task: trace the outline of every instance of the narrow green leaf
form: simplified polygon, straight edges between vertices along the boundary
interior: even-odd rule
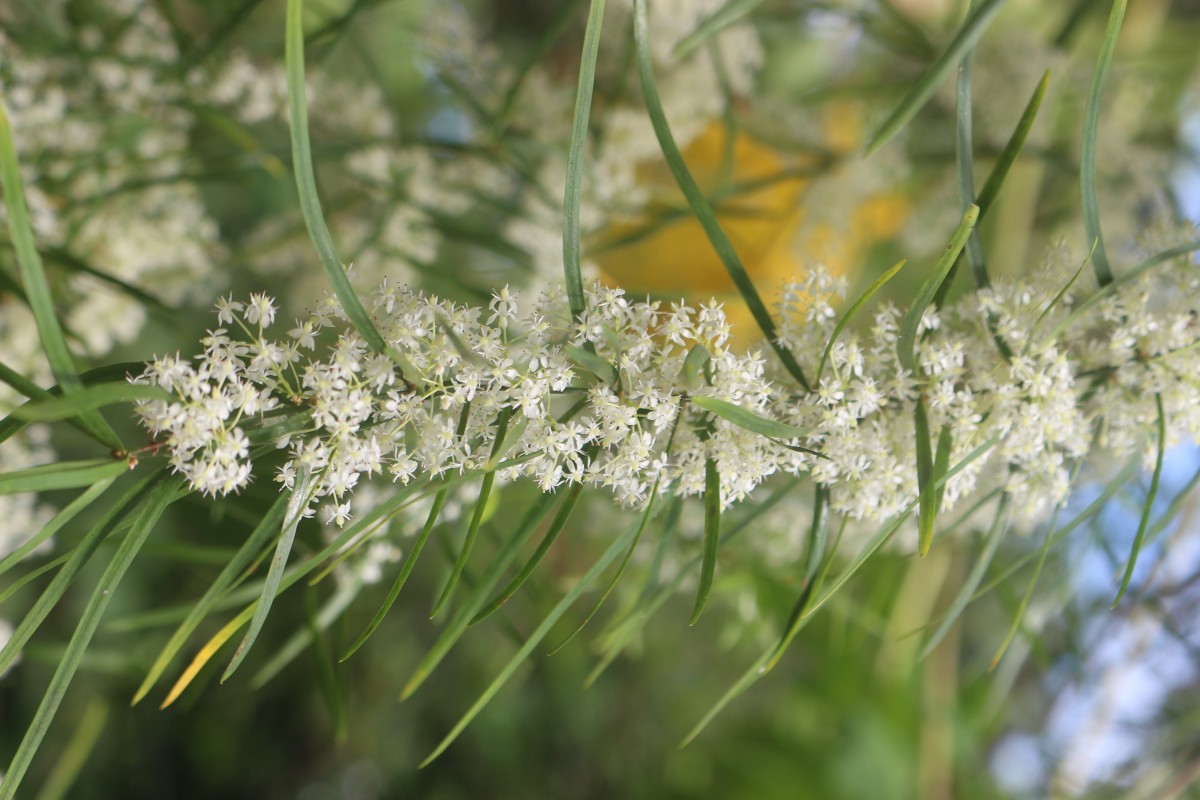
[[[822,608],[896,532],[918,503],[915,499],[905,509],[883,525],[848,567],[838,577],[830,588],[814,600],[807,600],[804,611],[790,625],[795,626],[802,625]],[[779,645],[774,645],[759,657],[741,677],[706,713],[681,742],[680,747],[684,747],[697,737],[720,712],[765,674],[775,651]],[[996,445],[999,438],[993,437],[972,451],[942,477],[942,482],[947,481]]]
[[[715,573],[720,535],[721,495],[720,478],[716,462],[713,458],[708,457],[705,464],[705,484],[704,505],[705,515],[703,545],[703,557],[697,593],[690,619],[689,625],[695,625],[698,621],[710,594]]]
[[[681,369],[681,377],[686,388],[693,393],[709,382],[711,375],[711,357],[707,349],[701,344],[696,344],[689,349]]]
[[[1002,6],[1004,0],[985,0],[970,16],[947,49],[922,75],[911,87],[900,103],[872,137],[867,147],[867,155],[874,153],[888,141],[912,119],[931,97],[939,84],[958,63],[966,52],[973,48],[992,19]]]
[[[710,203],[691,174],[674,139],[655,83],[652,58],[650,53],[646,5],[645,0],[635,0],[634,25],[638,70],[643,96],[652,125],[667,164],[689,205],[763,334],[783,365],[802,388],[808,390],[810,386],[793,354],[780,341],[775,323],[748,275],[735,249],[720,225]]]
[[[793,439],[807,436],[808,432],[801,428],[774,420],[724,400],[703,395],[691,397],[691,402],[698,407],[714,414],[746,430],[765,436],[780,439]]]
[[[546,493],[538,496],[502,547],[489,561],[488,565],[468,599],[452,618],[445,629],[422,659],[403,689],[399,699],[404,700],[419,688],[471,624],[476,621],[489,593],[493,590],[504,570],[508,568],[537,526],[553,506],[554,495]],[[569,505],[570,495],[562,502]]]
[[[295,479],[294,487],[289,498],[283,521],[281,534],[275,550],[261,594],[250,622],[250,626],[221,677],[221,683],[225,682],[240,665],[259,634],[275,598],[281,589],[280,585],[298,526],[311,501],[310,488],[313,484],[313,477],[305,467]]]
[[[980,208],[981,218],[985,215],[995,200],[1012,166],[1021,152],[1035,121],[1047,88],[1051,73],[1047,69],[1026,106],[1013,132],[1002,150],[998,159],[978,196],[976,203]]]
[[[701,565],[702,557],[698,555],[690,560],[666,583],[655,587],[648,583],[646,588],[653,594],[645,594],[634,606],[627,616],[615,625],[611,625],[602,638],[603,657],[585,680],[584,686],[591,686],[631,640],[668,601],[676,595],[680,587],[694,569]],[[776,489],[761,502],[750,507],[747,512],[726,528],[721,544],[728,544],[744,531],[750,529],[750,525],[763,514],[774,507],[799,485],[799,480],[792,479]],[[665,525],[664,540],[675,532],[682,504],[677,497]],[[660,543],[660,551],[665,549]]]
[[[1039,315],[1029,330],[1030,336],[1026,342],[1026,353],[1033,343],[1032,335],[1044,320],[1062,301],[1083,272],[1091,258],[1091,253],[1088,258],[1084,260],[1068,281],[1056,294]]]
[[[131,706],[139,703],[153,687],[194,631],[208,614],[213,610],[216,603],[226,592],[240,573],[247,568],[266,544],[275,531],[279,529],[288,500],[287,495],[280,494],[233,557],[229,560],[213,582],[186,615],[156,658],[146,676],[131,700]]]
[[[67,395],[82,388],[75,363],[68,347],[56,313],[41,259],[36,247],[31,223],[25,200],[15,147],[7,109],[0,102],[0,178],[10,231],[24,288],[44,352],[56,379]],[[120,440],[97,411],[85,413],[83,421],[97,438],[114,450],[123,449]]]
[[[675,59],[685,59],[718,33],[751,13],[764,0],[729,0],[725,4],[701,21],[695,30],[675,45],[671,54]]]
[[[38,794],[34,800],[61,800],[66,797],[103,732],[109,710],[107,701],[99,697],[94,697],[88,703],[81,718],[75,726],[72,735]]]
[[[106,480],[111,480],[128,471],[130,467],[126,461],[109,458],[83,460],[53,463],[0,474],[0,495],[90,486]]]
[[[574,484],[566,491],[557,513],[536,549],[519,571],[497,595],[470,620],[471,625],[477,624],[495,612],[511,599],[532,574],[562,532],[575,509],[583,489],[582,484]]]
[[[181,485],[180,478],[160,482],[135,511],[134,523],[113,556],[84,609],[77,627],[56,669],[49,686],[0,784],[0,800],[12,800],[59,706],[115,590],[151,531]]]
[[[1084,223],[1087,240],[1095,244],[1093,264],[1098,284],[1103,287],[1113,282],[1113,273],[1107,254],[1102,233],[1096,183],[1096,160],[1101,98],[1105,82],[1112,60],[1127,4],[1126,0],[1114,0],[1097,61],[1085,111],[1081,150],[1080,183]]]
[[[288,105],[293,165],[301,209],[305,224],[327,277],[348,319],[374,352],[386,353],[389,349],[352,288],[324,219],[317,190],[309,136],[304,57],[303,0],[288,0],[286,22],[286,43],[285,52]],[[408,373],[410,379],[416,376]]]
[[[587,625],[603,605],[624,574],[640,541],[641,537],[648,522],[653,513],[658,495],[658,482],[657,479],[641,518],[641,522],[636,533],[619,566],[591,610],[574,630],[557,645],[549,651],[548,655],[552,656],[574,639]],[[668,453],[670,448],[668,444]]]
[[[41,422],[54,421],[79,416],[86,411],[108,405],[144,400],[170,400],[172,396],[161,387],[123,382],[112,382],[89,386],[65,396],[41,400],[33,400],[13,410],[12,415],[23,420]]]
[[[567,345],[565,349],[568,356],[571,361],[590,372],[605,383],[611,385],[617,381],[617,373],[613,365],[597,354],[584,348],[573,345]]]
[[[1004,638],[998,647],[988,667],[989,672],[993,671],[997,666],[1013,640],[1022,623],[1027,609],[1044,567],[1051,547],[1054,541],[1059,516],[1065,504],[1065,500],[1057,504],[1051,520],[1042,546],[1039,550],[1038,557],[1034,570],[1018,606],[1012,622]],[[1072,485],[1078,472],[1078,463],[1072,471]]]
[[[963,56],[958,68],[956,103],[956,173],[961,211],[965,213],[971,204],[976,202],[974,180],[972,85],[974,48],[972,47]],[[978,232],[972,229],[965,247],[968,262],[971,266],[977,288],[985,288],[990,285]]]
[[[918,656],[918,660],[924,660],[938,645],[956,622],[970,602],[991,563],[999,543],[1007,529],[1007,515],[1005,511],[1005,499],[1002,495],[1000,504],[984,542],[984,546],[964,583],[955,597],[949,610],[934,633],[926,643]]]
[[[50,395],[34,382],[0,361],[0,381],[8,385],[24,396],[32,399]]]
[[[824,367],[838,338],[849,323],[873,296],[897,274],[907,264],[907,259],[903,259],[894,265],[872,283],[854,302],[838,321],[822,353],[816,374],[815,384],[819,386]]]
[[[1112,608],[1116,608],[1124,595],[1132,578],[1136,563],[1146,535],[1159,487],[1163,469],[1166,444],[1166,421],[1161,393],[1155,393],[1155,399],[1157,415],[1157,444],[1155,464],[1150,485],[1128,561],[1119,590],[1112,604]]]
[[[919,491],[919,515],[918,520],[919,542],[918,551],[920,556],[924,557],[930,549],[938,507],[935,488],[937,479],[929,424],[924,399],[920,397],[916,402],[914,416],[916,462]]]
[[[363,585],[359,579],[349,579],[342,584],[316,614],[312,615],[309,625],[293,634],[251,678],[250,685],[252,689],[259,689],[266,685],[310,645],[322,642],[320,634],[327,631],[336,619],[340,618],[362,591]],[[311,587],[307,596],[312,597],[317,589]]]
[[[898,357],[902,366],[911,371],[915,371],[915,349],[919,326],[925,312],[964,246],[978,218],[979,206],[971,205],[966,211],[947,248],[935,266],[933,273],[927,278],[901,322],[897,346]]]
[[[437,493],[420,534],[410,549],[386,598],[368,625],[339,660],[343,662],[350,658],[366,641],[381,624],[409,578],[417,560],[434,528],[449,493],[443,489]]]
[[[471,553],[479,531],[493,486],[495,477],[495,471],[488,471],[484,476],[469,526],[461,548],[448,579],[430,614],[431,619],[437,615],[451,596]],[[503,445],[511,412],[507,407],[499,412],[496,424],[496,432],[490,461],[494,461]]]
[[[62,509],[37,533],[0,560],[0,576],[12,568],[56,533],[79,513],[93,502],[112,485],[116,478],[114,477],[96,482]]]
[[[332,650],[325,641],[324,633],[332,622],[339,617],[361,589],[361,584],[356,579],[343,585],[318,615],[314,608],[317,589],[310,587],[306,595],[306,633],[317,665],[318,679],[329,707],[336,742],[343,743],[348,735],[343,682],[338,679],[338,666],[332,658]],[[267,680],[261,672],[252,683],[258,686],[265,684]]]
[[[581,577],[544,619],[474,704],[422,763],[421,767],[428,765],[450,746],[457,737],[499,691],[548,633],[558,620],[631,542],[640,526],[640,521],[634,521],[597,559],[585,575]]]
[[[1094,293],[1074,307],[1070,313],[1056,325],[1049,335],[1040,341],[1037,349],[1042,350],[1057,341],[1061,334],[1096,305],[1115,293],[1121,286],[1132,283],[1144,273],[1155,267],[1200,250],[1200,238],[1162,252],[1147,259],[1101,287]]]
[[[578,85],[569,146],[564,194],[563,237],[564,272],[569,304],[573,318],[577,318],[586,310],[581,268],[580,245],[580,212],[584,158],[593,93],[596,67],[606,0],[591,0],[583,46]]]

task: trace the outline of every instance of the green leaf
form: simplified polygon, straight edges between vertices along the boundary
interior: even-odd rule
[[[1050,71],[1046,70],[1034,93],[1028,102],[1016,127],[1002,150],[998,159],[978,196],[976,203],[980,208],[981,219],[986,214],[995,200],[1010,170],[1022,150],[1034,123],[1045,94],[1050,76]]]
[[[263,687],[298,656],[308,645],[321,642],[320,634],[327,630],[349,607],[362,591],[363,587],[362,581],[354,577],[340,585],[323,607],[313,616],[309,625],[293,634],[255,674],[250,682],[251,689],[258,689]],[[317,590],[310,588],[309,597]]]
[[[1039,550],[1037,562],[1007,633],[993,656],[988,668],[989,673],[995,669],[1019,630],[1030,601],[1039,580],[1055,537],[1059,516],[1065,504],[1065,500],[1057,504],[1051,520],[1042,546]],[[1078,462],[1071,474],[1071,484],[1073,485],[1082,462]]]
[[[868,301],[906,265],[908,259],[903,259],[889,269],[872,283],[855,301],[839,320],[834,329],[823,351],[818,367],[814,383],[819,386],[824,367],[840,334]]]
[[[589,612],[575,629],[561,642],[549,651],[548,655],[554,655],[571,641],[583,630],[604,604],[624,574],[640,541],[641,537],[648,522],[654,512],[654,507],[658,497],[659,482],[656,480],[649,499],[641,518],[641,523],[635,536],[616,571]]]
[[[780,439],[793,439],[807,436],[809,431],[771,419],[732,403],[708,396],[693,396],[690,401],[699,408],[712,413],[741,428],[765,436]]]
[[[282,529],[259,600],[256,606],[247,631],[221,678],[222,683],[228,679],[242,662],[258,635],[274,600],[280,590],[280,585],[299,523],[312,500],[310,488],[313,484],[313,477],[305,467],[295,479],[294,487],[289,498],[282,525]]]
[[[932,96],[937,87],[951,70],[957,65],[965,53],[973,48],[987,26],[1003,4],[1004,0],[986,0],[970,16],[947,49],[922,75],[911,87],[900,103],[872,137],[867,147],[867,155],[874,153],[888,141],[911,120]]]
[[[897,350],[900,363],[906,370],[915,371],[915,348],[919,326],[925,312],[964,246],[978,218],[979,206],[971,205],[967,209],[948,246],[935,266],[933,273],[926,279],[901,322],[897,344]]]
[[[720,478],[716,461],[710,457],[705,461],[705,482],[704,505],[705,515],[702,564],[697,593],[690,619],[689,625],[695,625],[698,621],[710,594],[715,573],[720,535],[721,500]]]
[[[617,379],[617,372],[611,363],[595,353],[585,348],[572,345],[566,345],[565,350],[570,360],[594,375],[607,385],[614,385]]]
[[[317,190],[309,137],[304,58],[303,0],[288,0],[286,23],[286,76],[293,165],[301,209],[305,224],[327,277],[348,319],[374,352],[388,353],[389,349],[352,288],[324,219]]]
[[[10,231],[24,288],[44,352],[56,379],[67,395],[82,388],[74,360],[69,350],[57,317],[43,265],[35,244],[33,231],[26,203],[10,124],[6,108],[0,102],[0,178]],[[83,421],[95,437],[114,450],[123,449],[120,440],[97,411],[85,413]]]
[[[601,555],[542,621],[518,651],[509,661],[479,698],[425,760],[421,763],[421,767],[428,765],[450,746],[457,737],[499,691],[548,633],[558,620],[631,542],[640,526],[640,521],[634,521]]]
[[[539,495],[503,546],[489,561],[487,568],[464,605],[459,609],[445,629],[422,659],[403,689],[400,700],[406,699],[422,684],[472,623],[477,621],[479,612],[503,572],[511,563],[553,505],[554,496],[548,493]],[[563,517],[563,507],[573,507],[568,493],[559,512],[559,518]]]
[[[180,478],[159,482],[134,511],[133,525],[113,556],[84,609],[77,627],[56,669],[49,686],[0,784],[0,800],[12,800],[40,744],[46,733],[114,592],[149,534],[182,483]]]
[[[1095,245],[1093,264],[1098,284],[1103,287],[1113,282],[1113,273],[1107,254],[1102,233],[1096,185],[1096,159],[1101,99],[1106,78],[1110,67],[1126,8],[1126,0],[1114,0],[1097,61],[1085,111],[1081,150],[1080,185],[1086,238]]]
[[[28,492],[39,492],[93,485],[106,480],[110,480],[128,471],[130,467],[126,461],[109,458],[83,460],[53,463],[0,474],[0,495]]]
[[[748,275],[735,249],[720,225],[711,205],[691,174],[674,139],[655,83],[652,58],[650,53],[646,6],[645,0],[635,0],[634,25],[638,70],[644,102],[661,149],[668,166],[698,221],[763,334],[785,368],[803,389],[808,390],[810,386],[793,354],[780,341],[775,323]]]
[[[109,711],[109,706],[106,700],[95,696],[88,703],[81,718],[74,726],[74,730],[69,741],[42,786],[35,800],[61,800],[66,797],[103,732]]]
[[[410,549],[386,598],[368,625],[338,661],[344,662],[359,649],[381,624],[403,588],[414,567],[416,562],[436,524],[449,492],[444,489],[437,493],[420,534]]]
[[[573,318],[577,318],[586,310],[580,258],[580,212],[584,155],[593,95],[595,74],[606,0],[591,0],[584,40],[568,156],[564,194],[563,237],[564,272],[569,304]]]
[[[476,625],[495,612],[511,599],[532,574],[561,533],[576,507],[583,490],[582,484],[574,484],[567,490],[557,513],[538,546],[519,571],[497,595],[470,620],[470,625]]]
[[[830,588],[814,600],[807,601],[805,610],[790,625],[802,625],[822,608],[896,532],[918,503],[915,499],[905,509],[883,525],[853,561],[838,577]],[[772,645],[709,710],[684,738],[680,746],[684,747],[698,736],[711,721],[731,702],[743,693],[764,674],[778,645]],[[977,459],[985,454],[999,442],[998,437],[992,437],[968,454],[942,477],[941,483],[947,481]]]
[[[1070,313],[1041,341],[1036,349],[1041,350],[1056,342],[1062,333],[1091,309],[1106,298],[1113,295],[1122,286],[1132,283],[1144,273],[1155,267],[1200,250],[1200,238],[1182,245],[1169,249],[1147,259],[1100,288],[1094,293],[1074,307]]]
[[[926,643],[919,655],[917,660],[923,660],[934,650],[962,614],[981,582],[993,558],[1000,541],[1007,529],[1007,516],[1005,512],[1005,499],[1003,495],[981,551],[967,578],[954,599],[949,610],[934,633]]]
[[[0,560],[0,576],[12,568],[56,533],[79,513],[93,502],[113,484],[117,477],[100,480],[91,486],[55,515],[42,529]]]
[[[1163,469],[1166,444],[1166,421],[1161,393],[1155,393],[1155,399],[1157,415],[1157,444],[1155,464],[1150,485],[1140,519],[1139,524],[1119,590],[1112,604],[1112,608],[1116,608],[1124,595],[1132,578],[1138,557],[1146,535],[1159,487]]]
[[[79,416],[86,411],[108,405],[144,400],[170,400],[173,396],[159,387],[125,382],[113,382],[89,386],[65,396],[41,400],[33,400],[13,410],[12,415],[22,420],[41,422],[54,421]]]
[[[696,344],[689,349],[681,369],[681,377],[687,390],[693,392],[698,390],[703,386],[711,382],[711,357],[707,349],[701,344]]]
[[[448,579],[430,614],[431,618],[436,616],[450,598],[471,553],[479,531],[493,486],[495,477],[495,471],[487,471],[483,478],[480,491],[468,529],[461,548]],[[503,445],[511,412],[507,407],[498,413],[495,438],[489,463],[495,461]]]
[[[914,419],[916,463],[919,491],[919,517],[918,521],[919,541],[918,551],[920,556],[924,557],[930,549],[937,511],[936,494],[935,490],[936,480],[931,436],[924,398],[919,398],[915,404]]]
[[[187,614],[157,657],[132,699],[131,706],[139,703],[156,683],[194,631],[232,585],[239,574],[248,567],[279,527],[288,501],[287,495],[280,494],[233,557],[225,565],[217,577]]]
[[[973,140],[972,85],[974,48],[972,47],[963,56],[958,68],[956,100],[956,142],[955,153],[957,182],[961,211],[965,213],[971,204],[975,202]],[[973,230],[968,238],[965,250],[978,288],[985,288],[990,285],[978,232]]]
[[[697,49],[721,31],[743,18],[753,11],[764,0],[730,0],[704,19],[693,32],[677,43],[670,54],[677,59],[687,58]]]

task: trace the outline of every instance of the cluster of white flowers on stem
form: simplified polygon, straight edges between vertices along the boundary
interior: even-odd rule
[[[301,474],[314,476],[312,493],[338,525],[350,517],[351,495],[361,479],[381,474],[395,482],[498,467],[502,479],[532,479],[544,491],[579,483],[608,488],[624,504],[642,504],[656,491],[688,496],[706,492],[706,463],[716,463],[723,504],[739,501],[773,473],[807,474],[830,489],[832,509],[854,519],[883,519],[903,510],[918,495],[914,415],[921,403],[934,439],[948,439],[950,466],[982,450],[947,482],[941,504],[947,510],[978,490],[1004,489],[1020,517],[1037,518],[1066,496],[1070,466],[1098,445],[1114,453],[1155,450],[1156,393],[1165,408],[1169,441],[1200,432],[1200,413],[1193,402],[1200,305],[1195,269],[1163,266],[1086,303],[1043,275],[1037,282],[1001,283],[924,314],[914,370],[905,370],[897,353],[901,313],[884,304],[863,336],[847,331],[829,345],[839,314],[832,305],[838,282],[820,268],[784,294],[780,335],[815,383],[804,393],[757,351],[736,351],[722,307],[632,301],[620,289],[592,286],[584,315],[573,319],[562,292],[545,293],[527,305],[508,287],[495,293],[486,310],[383,284],[373,298],[374,320],[390,351],[376,354],[346,325],[339,302],[329,297],[280,342],[266,337],[276,311],[266,296],[218,304],[219,321],[246,335],[237,340],[225,326],[210,332],[196,366],[173,356],[156,360],[141,378],[177,394],[177,400],[140,403],[139,414],[195,489],[214,495],[235,491],[251,480],[249,449],[254,427],[292,407],[301,421],[276,441],[291,454],[275,478],[290,489]],[[784,441],[757,432],[735,413],[711,413],[695,400],[702,395],[807,433]]]

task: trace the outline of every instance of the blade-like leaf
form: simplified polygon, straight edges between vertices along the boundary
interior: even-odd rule
[[[436,495],[421,532],[417,539],[410,549],[386,598],[368,625],[340,659],[343,663],[359,649],[381,624],[400,593],[413,569],[418,558],[435,526],[448,495],[447,490],[441,490]]]
[[[819,611],[897,531],[918,503],[915,499],[907,505],[905,509],[883,525],[853,561],[838,577],[830,588],[812,600],[807,600],[805,609],[791,624],[800,626]],[[765,672],[778,645],[774,645],[759,657],[741,677],[708,711],[684,738],[680,746],[685,746],[697,737],[720,712],[758,680]],[[942,479],[943,484],[986,453],[997,444],[999,438],[993,437],[973,450],[945,474]]]
[[[1096,160],[1101,98],[1108,71],[1112,60],[1127,4],[1126,0],[1114,0],[1097,61],[1085,111],[1081,150],[1080,182],[1082,205],[1086,237],[1094,244],[1093,265],[1098,283],[1102,287],[1113,282],[1113,273],[1107,254],[1102,233],[1096,184]]]
[[[678,59],[686,58],[718,33],[751,13],[764,0],[729,0],[725,4],[704,19],[693,32],[677,43],[672,50],[672,56]]]
[[[12,800],[59,706],[115,590],[151,531],[183,481],[179,478],[159,482],[135,511],[134,523],[113,556],[83,611],[77,627],[56,669],[49,686],[0,784],[0,800]]]
[[[1157,441],[1155,465],[1139,524],[1119,590],[1112,604],[1113,609],[1119,604],[1127,589],[1132,578],[1136,563],[1148,529],[1159,487],[1163,469],[1166,444],[1166,421],[1161,393],[1156,393],[1155,398],[1157,417]]]
[[[62,509],[37,533],[0,560],[0,576],[22,560],[56,533],[111,486],[117,478],[113,477],[95,483]]]
[[[980,218],[986,214],[994,202],[1011,168],[1022,150],[1034,123],[1045,94],[1050,76],[1050,71],[1046,70],[1034,93],[1028,102],[1013,132],[1004,147],[988,178],[978,196],[976,203],[980,208]]]
[[[161,387],[123,382],[112,382],[89,386],[65,396],[41,400],[33,400],[13,410],[12,415],[22,420],[41,422],[60,420],[81,415],[89,410],[108,405],[144,400],[170,400],[172,396]]]
[[[303,0],[288,0],[286,22],[286,40],[285,53],[289,119],[294,170],[301,209],[305,224],[327,277],[348,319],[374,352],[388,352],[388,347],[352,288],[324,219],[317,190],[309,136],[304,57]],[[406,378],[413,379],[415,375],[406,373]]]
[[[918,656],[918,660],[923,660],[935,649],[958,619],[971,601],[993,558],[1000,540],[1007,529],[1007,515],[1005,511],[1005,499],[1003,496],[985,540],[983,548],[966,580],[957,594],[949,610],[934,633],[926,643]]]
[[[464,541],[445,585],[430,614],[431,618],[436,616],[451,596],[472,551],[485,513],[495,478],[495,471],[488,471],[483,478],[480,490]],[[496,460],[504,442],[511,410],[506,408],[500,411],[496,424],[496,432],[490,462]]]
[[[0,495],[28,492],[39,492],[93,485],[106,480],[111,480],[131,469],[124,459],[101,458],[84,460],[53,463],[0,474]]]
[[[711,205],[691,174],[674,139],[655,83],[652,58],[650,54],[646,4],[645,0],[635,0],[634,29],[639,77],[644,101],[661,150],[669,168],[693,212],[767,341],[774,350],[783,365],[801,387],[807,390],[810,386],[793,354],[779,339],[775,323],[753,284],[736,251],[718,221]]]
[[[691,398],[691,402],[698,407],[714,414],[746,430],[768,437],[780,439],[793,439],[806,436],[808,432],[800,428],[768,418],[730,402],[707,396],[696,396]]]
[[[960,61],[964,54],[975,46],[987,26],[1003,4],[1004,0],[985,0],[970,16],[947,49],[922,75],[911,87],[895,110],[888,117],[872,137],[867,147],[868,156],[879,149],[910,121],[932,96],[938,85]]]
[[[908,259],[904,259],[893,266],[871,284],[855,301],[839,320],[829,338],[818,365],[815,380],[815,384],[819,386],[824,367],[840,334],[868,301],[906,265]]]
[[[134,694],[131,705],[139,703],[156,683],[195,629],[210,612],[218,599],[223,596],[239,574],[248,567],[280,525],[288,500],[286,495],[281,494],[266,512],[234,556],[229,560],[213,582],[184,618],[155,660],[142,683]]]
[[[406,699],[420,686],[473,622],[477,620],[480,611],[504,570],[508,567],[541,521],[553,506],[554,496],[547,493],[539,496],[527,511],[521,523],[516,527],[503,546],[490,560],[487,568],[465,604],[458,610],[437,640],[425,655],[402,690],[401,700]],[[570,495],[563,500],[564,506],[570,506]],[[559,517],[563,516],[561,507]]]
[[[44,352],[56,379],[66,394],[77,391],[82,385],[56,313],[42,261],[36,248],[32,226],[27,208],[7,109],[0,102],[0,179],[9,227],[25,292]],[[98,412],[90,411],[84,414],[83,422],[94,436],[114,450],[122,450],[121,441]]]
[[[457,737],[499,691],[548,633],[558,620],[582,594],[603,572],[630,543],[641,525],[640,521],[634,521],[612,543],[549,613],[474,704],[422,763],[422,767],[430,763],[449,747]]]
[[[705,516],[701,572],[696,597],[689,621],[689,625],[695,625],[698,621],[710,594],[715,573],[720,535],[721,500],[720,478],[716,461],[710,457],[705,461],[705,485],[704,504]]]
[[[901,322],[897,344],[898,357],[902,366],[911,371],[915,371],[915,347],[920,324],[925,312],[964,246],[978,218],[979,206],[971,205],[965,213],[948,246],[935,266],[934,270],[921,287]]]
[[[578,318],[586,308],[581,270],[580,247],[580,213],[584,157],[594,86],[594,81],[606,0],[591,0],[584,40],[568,156],[564,191],[563,238],[564,273],[569,305],[573,317]]]
[[[296,479],[285,513],[281,533],[260,598],[257,604],[248,630],[221,678],[222,683],[228,679],[242,662],[258,635],[279,589],[298,526],[311,501],[310,488],[313,483],[313,477],[307,469],[302,469]]]
[[[554,518],[538,546],[519,571],[497,596],[478,612],[470,621],[471,625],[477,624],[503,606],[525,583],[542,560],[563,530],[575,509],[583,489],[582,484],[575,484],[568,489]]]

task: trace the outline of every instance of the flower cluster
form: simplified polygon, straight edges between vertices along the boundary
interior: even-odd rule
[[[340,322],[341,307],[330,297],[279,342],[265,336],[274,314],[273,302],[259,294],[246,303],[224,300],[218,304],[218,320],[246,335],[235,340],[226,326],[210,331],[195,366],[172,355],[153,361],[141,379],[176,394],[175,402],[148,401],[138,407],[145,424],[168,447],[172,464],[196,489],[214,495],[235,491],[250,479],[248,427],[258,418],[287,406],[303,408],[304,426],[278,439],[291,455],[275,478],[293,488],[301,474],[313,476],[313,498],[327,498],[326,513],[340,524],[350,515],[350,495],[362,478],[382,474],[401,484],[420,476],[481,469],[503,452],[502,478],[529,477],[545,490],[580,482],[609,488],[622,503],[641,503],[659,486],[690,495],[704,490],[704,464],[710,457],[722,465],[722,491],[727,503],[742,497],[776,468],[782,446],[684,405],[687,392],[681,383],[688,353],[702,347],[709,361],[699,391],[764,413],[772,391],[759,354],[738,355],[728,347],[729,327],[719,306],[692,307],[630,302],[619,289],[594,287],[588,296],[589,311],[573,322],[562,295],[545,295],[526,309],[508,288],[498,291],[485,311],[384,284],[374,297],[375,322],[395,357],[370,351],[356,332],[340,330],[324,358],[313,357],[319,340]],[[676,424],[686,410],[688,424]]]
[[[1098,445],[1116,454],[1153,450],[1157,393],[1165,409],[1170,441],[1200,432],[1200,414],[1189,401],[1197,351],[1196,275],[1193,270],[1164,268],[1169,278],[1149,272],[1085,306],[1052,283],[1001,282],[923,317],[914,370],[905,369],[897,354],[901,312],[885,304],[863,336],[847,331],[829,346],[839,314],[832,305],[839,283],[820,268],[785,292],[780,321],[781,338],[815,381],[812,392],[802,392],[759,352],[740,352],[730,344],[730,326],[721,307],[633,301],[617,288],[591,287],[586,312],[574,320],[561,292],[544,294],[528,305],[507,287],[494,294],[488,308],[471,307],[384,284],[374,296],[374,321],[391,352],[373,354],[359,335],[346,327],[340,305],[329,297],[280,342],[265,335],[276,313],[268,297],[218,304],[219,321],[246,334],[237,340],[225,326],[210,332],[196,366],[171,356],[153,362],[142,379],[176,393],[176,402],[148,401],[138,407],[143,420],[170,450],[173,465],[201,492],[224,495],[250,480],[249,440],[258,419],[287,407],[303,409],[303,423],[277,440],[291,455],[275,478],[291,489],[301,474],[313,476],[312,494],[339,525],[350,516],[350,495],[361,480],[382,474],[397,482],[499,466],[501,478],[534,480],[543,491],[578,482],[607,488],[624,504],[640,504],[657,491],[691,496],[705,491],[705,462],[716,462],[724,504],[740,500],[774,472],[805,473],[830,489],[833,509],[851,518],[881,519],[899,512],[917,496],[914,413],[921,402],[935,438],[949,437],[951,465],[984,448],[947,483],[942,502],[947,510],[978,490],[1004,489],[1021,517],[1038,518],[1066,496],[1071,466]],[[773,440],[691,401],[702,394],[807,432],[805,439]],[[1070,269],[1061,251],[1053,251],[1045,274]]]

